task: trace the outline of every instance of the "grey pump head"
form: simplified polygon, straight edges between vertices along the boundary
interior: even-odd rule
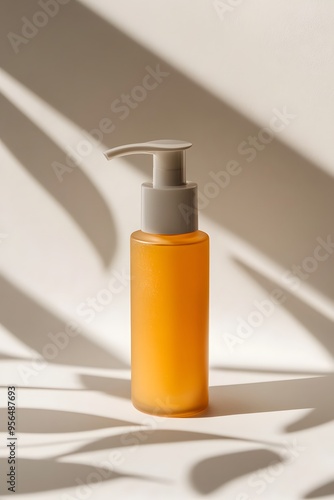
[[[153,154],[153,183],[146,182],[142,184],[142,231],[157,234],[183,234],[198,230],[197,184],[192,182],[186,182],[185,169],[185,150],[191,147],[191,143],[178,140],[156,140],[149,142],[119,146],[105,152],[105,157],[109,160],[115,157],[136,154]]]

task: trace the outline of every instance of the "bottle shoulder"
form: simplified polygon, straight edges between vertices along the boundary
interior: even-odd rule
[[[202,231],[198,230],[190,233],[166,235],[167,234],[156,234],[146,233],[140,230],[131,233],[131,241],[140,243],[145,244],[158,245],[162,245],[166,246],[171,245],[189,245],[207,242],[209,242],[209,238],[208,234]]]

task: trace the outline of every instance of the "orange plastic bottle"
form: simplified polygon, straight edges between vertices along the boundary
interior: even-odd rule
[[[209,239],[206,233],[199,231],[178,235],[154,235],[137,231],[131,235],[131,302],[132,402],[140,410],[150,413],[174,416],[189,416],[205,409],[208,403],[208,353]]]
[[[207,234],[197,229],[197,184],[185,182],[185,156],[184,150],[192,145],[181,141],[153,141],[146,143],[119,147],[107,152],[106,158],[140,152],[152,152],[155,156],[153,183],[143,183],[142,188],[142,231],[136,231],[131,236],[131,390],[133,405],[141,411],[157,415],[180,417],[191,416],[204,410],[208,404],[208,321],[209,299],[209,238]]]

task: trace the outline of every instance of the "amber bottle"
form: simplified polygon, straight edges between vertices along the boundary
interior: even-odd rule
[[[137,409],[150,414],[179,417],[191,416],[204,410],[208,404],[208,321],[209,299],[209,236],[197,228],[197,184],[185,181],[185,150],[192,144],[181,141],[167,141],[163,140],[118,147],[106,152],[107,159],[125,154],[154,153],[153,183],[143,183],[142,188],[142,230],[134,232],[130,239],[131,297],[131,392],[132,402]]]

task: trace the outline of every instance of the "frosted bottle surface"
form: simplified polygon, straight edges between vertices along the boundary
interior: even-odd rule
[[[136,231],[131,236],[131,386],[132,402],[137,409],[147,413],[168,416],[189,416],[205,409],[208,404],[208,316],[209,294],[209,236],[202,231],[173,235],[159,235]]]
[[[144,412],[164,416],[191,416],[204,410],[208,404],[208,314],[209,292],[209,239],[207,234],[198,230],[198,187],[195,182],[187,181],[186,170],[186,151],[193,145],[187,141],[171,139],[162,139],[118,146],[104,152],[107,159],[134,154],[153,154],[153,171],[152,182],[144,182],[141,187],[141,231],[134,232],[131,236],[131,382],[132,402],[136,408]]]

